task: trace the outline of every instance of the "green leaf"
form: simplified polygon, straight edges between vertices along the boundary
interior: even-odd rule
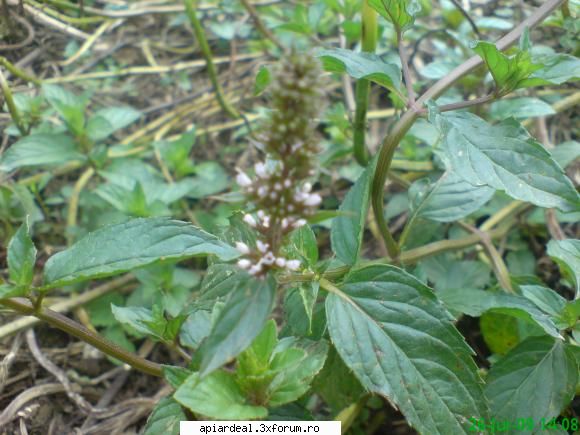
[[[216,237],[197,228],[189,223],[165,218],[151,218],[149,219],[135,219],[124,223],[107,226],[90,233],[66,250],[56,254],[47,261],[44,272],[45,282],[48,288],[66,285],[90,279],[94,279],[118,274],[162,260],[180,260],[201,255],[215,255],[222,260],[227,261],[236,258],[239,254],[234,248],[219,241]]]
[[[360,252],[365,222],[368,209],[370,187],[370,183],[374,169],[374,164],[370,164],[368,168],[363,172],[348,192],[339,208],[340,215],[333,219],[331,227],[331,244],[332,250],[341,261],[348,265],[352,265],[356,263]]]
[[[493,417],[498,421],[514,421],[531,415],[536,422],[543,418],[547,421],[558,416],[563,409],[568,405],[574,396],[576,386],[578,379],[578,365],[568,346],[561,341],[545,337],[527,338],[498,362],[492,366],[488,374],[485,391],[490,403]],[[531,434],[536,432],[523,430],[516,434]]]
[[[254,88],[254,96],[258,96],[258,95],[262,94],[271,82],[272,78],[270,69],[266,65],[262,65],[259,69],[255,79]]]
[[[260,375],[267,371],[269,367],[270,359],[278,341],[277,334],[276,322],[271,319],[266,324],[261,333],[253,340],[252,344],[239,355],[237,363],[237,373],[243,377]]]
[[[483,288],[489,283],[490,277],[490,267],[482,262],[465,260],[461,261],[455,260],[451,255],[436,255],[421,261],[420,264],[421,269],[425,274],[429,281],[433,283],[435,289],[443,291],[449,289],[456,289],[473,288]]]
[[[207,310],[199,309],[190,313],[183,324],[180,331],[180,341],[183,345],[193,349],[197,349],[205,338],[210,334],[212,325],[211,320],[211,312]]]
[[[456,289],[447,289],[438,291],[437,294],[444,303],[449,308],[469,315],[473,317],[478,317],[488,311],[509,315],[525,321],[535,323],[540,327],[549,335],[556,338],[562,338],[559,333],[558,329],[548,315],[543,312],[526,298],[522,296],[503,293],[464,288],[459,291]]]
[[[205,276],[202,282],[200,293],[200,301],[212,301],[219,298],[223,298],[234,292],[239,288],[245,285],[247,278],[245,272],[235,265],[229,264],[214,264],[209,267]]]
[[[169,435],[179,435],[180,427],[180,421],[188,420],[179,404],[172,397],[164,397],[157,404],[148,418],[142,435],[156,435],[160,434]]]
[[[517,89],[541,84],[541,81],[529,77],[544,66],[540,64],[533,64],[531,54],[527,51],[518,50],[516,54],[510,57],[504,54],[498,49],[494,43],[482,41],[476,41],[472,46],[473,50],[483,59],[495,81],[497,94],[503,96]]]
[[[26,295],[28,288],[26,287],[18,286],[14,286],[6,284],[0,284],[0,299],[13,297],[22,296]]]
[[[550,150],[553,158],[562,168],[566,168],[568,166],[577,159],[580,158],[580,142],[576,141],[568,141],[558,145],[554,148]]]
[[[234,358],[251,344],[255,337],[261,332],[273,306],[276,286],[272,279],[256,279],[246,274],[240,278],[241,282],[226,302],[210,334],[200,349],[202,356],[200,372],[200,376],[205,376]]]
[[[20,167],[52,165],[62,164],[71,161],[84,161],[86,157],[79,153],[74,142],[70,136],[64,134],[48,133],[37,133],[24,137],[9,147],[0,160],[0,171],[5,172],[11,171]]]
[[[580,78],[580,58],[566,54],[549,54],[551,55],[534,56],[534,60],[543,64],[543,68],[535,71],[530,78],[542,80],[544,82],[540,84],[552,84],[559,85],[570,80],[576,80]]]
[[[420,4],[414,0],[368,0],[368,4],[386,19],[391,21],[398,31],[403,31],[413,25],[415,15],[421,10]]]
[[[556,113],[552,106],[538,98],[526,97],[517,98],[503,99],[491,104],[490,111],[491,119],[502,120],[512,117],[518,119],[525,119],[535,117],[539,117],[552,115]]]
[[[443,116],[444,124],[444,135],[443,146],[446,163],[455,173],[466,181],[477,186],[486,185],[505,192],[515,199],[527,201],[539,206],[549,208],[558,208],[563,211],[580,211],[580,197],[571,182],[543,146],[527,134],[518,123],[510,120],[493,126],[469,112]]]
[[[34,268],[36,260],[37,251],[31,238],[29,233],[30,231],[28,223],[28,219],[26,219],[14,235],[8,245],[7,252],[7,261],[10,281],[18,286],[28,287],[32,282],[34,274]]]
[[[326,308],[331,339],[344,362],[352,369],[365,388],[386,397],[400,409],[409,423],[421,433],[436,434],[469,434],[469,417],[487,418],[487,410],[477,369],[471,357],[472,351],[454,326],[450,315],[437,300],[432,291],[412,276],[398,268],[386,265],[363,268],[351,273],[340,288],[340,294],[332,293],[327,297]]]
[[[547,253],[558,265],[565,276],[574,284],[576,293],[575,299],[580,299],[580,240],[574,239],[568,239],[564,240],[551,240],[547,246]]]
[[[207,417],[223,420],[247,420],[265,418],[268,413],[267,409],[261,406],[254,406],[248,403],[236,381],[233,374],[220,370],[202,378],[196,373],[192,374],[178,389],[174,395],[175,400],[192,411]]]
[[[88,100],[85,96],[78,96],[60,86],[51,84],[42,84],[42,92],[49,103],[59,114],[67,124],[71,132],[76,135],[81,135],[84,130],[84,113]]]
[[[304,225],[291,233],[290,242],[302,259],[306,261],[309,266],[314,266],[318,260],[319,255],[316,237],[314,233],[309,225]]]
[[[561,296],[555,291],[548,288],[537,285],[519,285],[522,295],[535,304],[539,308],[546,313],[550,314],[552,316],[558,316],[566,306],[567,300]]]
[[[286,349],[279,353],[275,350],[271,368],[279,372],[269,385],[268,392],[268,406],[278,406],[295,401],[305,393],[307,392],[313,379],[320,371],[323,367],[328,351],[328,345],[325,340],[315,341],[299,341],[295,342],[292,338],[280,341],[277,351],[279,348]],[[301,357],[286,366],[281,365],[277,367],[281,360],[275,357],[289,351],[297,351],[301,351]],[[296,344],[300,347],[295,348]]]
[[[401,81],[401,72],[398,66],[383,61],[378,55],[370,53],[362,52],[358,53],[350,50],[335,48],[336,49],[324,50],[319,51],[317,55],[321,60],[326,71],[337,73],[346,73],[356,79],[366,79],[374,82],[388,89],[399,89]]]
[[[111,309],[113,314],[117,321],[134,329],[141,334],[146,335],[158,341],[173,342],[180,328],[186,317],[182,315],[174,318],[168,319],[164,316],[163,311],[158,306],[154,306],[152,310],[142,307],[119,307],[112,304]]]
[[[452,222],[463,218],[476,211],[489,201],[495,192],[493,188],[485,185],[475,186],[466,181],[451,171],[446,171],[437,181],[432,183],[427,177],[414,182],[409,189],[409,198],[414,218],[423,218],[441,222]]]
[[[110,107],[98,110],[89,119],[87,125],[87,133],[90,139],[96,142],[107,138],[116,131],[126,127],[136,121],[141,116],[141,112],[129,106],[120,106],[118,107]]]
[[[309,332],[312,332],[312,328],[313,312],[314,308],[317,298],[319,290],[320,285],[318,281],[309,281],[311,282],[302,283],[298,286],[298,290],[302,299],[304,306],[305,311],[308,317],[309,323]]]

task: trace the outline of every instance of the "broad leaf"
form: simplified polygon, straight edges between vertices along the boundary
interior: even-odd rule
[[[525,321],[534,323],[541,327],[546,333],[556,338],[562,338],[556,326],[547,314],[543,312],[535,305],[523,296],[506,294],[507,293],[494,292],[465,288],[461,289],[446,289],[436,292],[440,298],[450,309],[464,313],[477,318],[487,311],[509,315]]]
[[[370,164],[368,168],[363,172],[347,194],[339,208],[341,214],[333,219],[331,229],[331,242],[332,250],[340,260],[346,264],[351,265],[355,264],[358,259],[362,241],[365,220],[367,215],[370,186],[374,165]]]
[[[36,260],[37,251],[31,238],[29,232],[28,220],[25,221],[16,232],[8,245],[7,254],[7,261],[10,281],[18,286],[29,286],[32,282],[34,274],[34,267]]]
[[[85,156],[78,152],[75,144],[71,137],[65,134],[45,133],[37,133],[25,137],[10,146],[2,156],[0,160],[0,171],[8,172],[21,167],[62,164],[71,161],[81,161],[85,159]]]
[[[110,107],[99,110],[89,118],[87,125],[87,133],[90,139],[94,141],[100,141],[107,138],[116,131],[125,127],[126,127],[136,121],[141,115],[139,111],[131,107],[125,106],[121,106],[117,107]]]
[[[268,86],[271,82],[272,78],[270,69],[267,65],[262,65],[259,70],[256,76],[254,86],[254,96],[257,96],[264,92],[264,91]]]
[[[147,420],[147,423],[144,429],[143,435],[156,435],[160,434],[169,435],[179,435],[180,429],[180,421],[188,420],[179,404],[172,397],[165,397],[158,402]]]
[[[371,53],[361,52],[356,52],[349,50],[336,48],[328,50],[321,50],[318,54],[323,64],[325,70],[334,73],[346,73],[356,79],[367,79],[387,88],[391,89],[393,88],[398,89],[401,82],[401,72],[398,66],[384,62],[379,56]]]
[[[576,294],[576,299],[580,299],[580,240],[574,239],[568,239],[564,240],[552,240],[548,243],[547,250],[548,255],[558,264],[564,275],[568,277],[575,286]]]
[[[432,291],[412,276],[397,267],[384,265],[367,267],[351,273],[340,288],[341,294],[331,293],[326,301],[330,336],[340,356],[368,390],[385,396],[401,410],[409,423],[421,433],[436,434],[469,434],[469,417],[485,418],[487,412],[477,368],[471,357],[472,351],[454,326],[450,315],[437,300]]]
[[[497,421],[516,421],[526,416],[533,416],[535,422],[545,418],[546,422],[555,417],[568,405],[574,396],[576,385],[578,381],[578,365],[568,346],[561,341],[545,337],[532,337],[522,342],[500,361],[493,365],[488,374],[485,391],[490,403],[492,415]],[[537,433],[530,430],[506,432],[512,434],[528,434]]]
[[[201,255],[214,255],[225,261],[236,258],[239,254],[234,248],[221,242],[214,236],[199,229],[188,223],[164,218],[152,218],[150,219],[136,219],[120,224],[107,226],[90,233],[66,250],[53,256],[47,261],[44,272],[45,282],[48,288],[70,284],[81,281],[115,275],[162,260],[180,260]]]
[[[421,10],[419,3],[415,0],[368,0],[368,4],[386,19],[391,21],[395,27],[399,31],[405,30],[412,25],[414,21],[414,16]]]
[[[520,50],[514,55],[510,57],[498,50],[495,44],[483,41],[477,41],[472,47],[477,54],[484,60],[496,84],[496,91],[498,95],[505,95],[516,89],[537,85],[542,83],[529,77],[544,66],[540,64],[533,64],[531,55],[528,51]]]
[[[491,104],[490,111],[491,118],[498,120],[503,120],[512,117],[518,119],[524,119],[534,117],[539,117],[552,115],[556,113],[551,105],[538,98],[526,97],[522,97],[520,98],[502,99]]]
[[[256,279],[244,273],[240,278],[241,282],[226,302],[210,334],[199,351],[202,356],[200,374],[203,377],[230,361],[251,344],[254,339],[261,331],[273,307],[275,292],[275,284],[271,278],[265,279]]]
[[[319,256],[316,236],[309,225],[305,225],[292,232],[290,239],[291,244],[301,258],[301,260],[305,260],[309,266],[314,266],[318,260],[318,256]]]
[[[146,335],[160,341],[173,342],[181,326],[185,319],[183,315],[175,318],[167,319],[164,315],[162,310],[155,305],[152,310],[142,307],[119,307],[112,304],[111,309],[114,316],[120,323],[134,329],[141,334]]]
[[[178,389],[174,395],[174,399],[193,412],[212,418],[222,420],[247,420],[265,418],[269,412],[264,407],[251,405],[244,395],[235,380],[233,374],[220,370],[202,378],[196,373],[192,374]]]
[[[566,54],[549,54],[551,55],[546,55],[534,57],[534,60],[543,64],[543,68],[536,71],[532,74],[531,78],[540,79],[545,83],[542,84],[550,84],[559,85],[570,80],[576,80],[580,78],[580,58]]]
[[[76,135],[83,134],[85,121],[84,112],[89,99],[85,96],[78,96],[60,86],[52,84],[42,84],[42,91],[45,97],[50,104],[59,114],[67,124],[71,132]]]
[[[465,113],[443,116],[444,134],[443,146],[446,163],[455,173],[466,181],[476,186],[486,185],[505,192],[513,198],[530,202],[536,205],[547,208],[556,207],[563,211],[573,211],[580,210],[580,197],[571,182],[543,146],[533,139],[515,122],[507,121],[494,126],[472,114]]]
[[[426,177],[413,183],[409,190],[409,196],[414,218],[423,218],[441,222],[452,222],[463,218],[476,211],[491,199],[496,190],[486,185],[476,186],[466,181],[451,171],[446,171],[436,182],[432,183]]]
[[[489,283],[491,270],[489,266],[483,262],[477,261],[464,260],[460,261],[455,259],[453,255],[447,255],[443,254],[427,258],[419,263],[421,269],[436,290],[459,289],[460,292],[465,288],[483,288]]]

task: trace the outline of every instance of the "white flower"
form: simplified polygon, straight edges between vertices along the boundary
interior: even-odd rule
[[[267,187],[265,186],[260,186],[258,189],[257,194],[258,192],[258,196],[262,197],[262,198],[266,196],[267,192]]]
[[[282,229],[287,229],[289,225],[289,222],[287,218],[283,218],[281,222],[281,225]]]
[[[294,228],[299,228],[305,225],[306,225],[307,221],[304,219],[298,219],[293,225]]]
[[[255,220],[251,215],[247,214],[245,214],[242,220],[252,227],[254,227],[255,228],[257,224]]]
[[[236,177],[236,181],[239,186],[244,187],[249,187],[252,183],[252,181],[249,176],[245,173],[241,171],[240,170],[238,174]]]
[[[265,216],[262,222],[262,224],[265,228],[269,228],[270,224],[270,216]]]
[[[262,210],[258,210],[256,214],[259,219],[263,219],[265,216],[265,212]]]
[[[286,266],[288,269],[293,271],[298,270],[301,264],[299,260],[289,260],[286,262]]]
[[[280,267],[284,267],[286,264],[286,259],[282,257],[277,257],[275,261],[276,265]]]
[[[266,265],[271,265],[275,262],[276,258],[273,254],[272,252],[267,252],[263,257],[260,262]]]
[[[285,179],[283,183],[285,185],[283,186],[287,188],[291,187],[291,185],[292,183],[290,179]]]
[[[312,188],[312,184],[308,182],[306,182],[303,186],[302,191],[308,193],[310,192]]]
[[[276,191],[272,191],[270,194],[270,198],[273,200],[275,200],[277,197],[277,193]]]
[[[267,249],[269,245],[259,240],[257,240],[256,245],[258,250],[262,253],[266,253]]]
[[[309,195],[308,195],[304,202],[305,205],[310,206],[315,206],[319,205],[322,201],[322,199],[320,195],[316,194],[311,194]]]
[[[263,162],[259,162],[254,165],[256,175],[261,178],[268,178],[268,174],[266,166]]]
[[[238,266],[244,269],[246,269],[250,268],[251,264],[251,261],[248,259],[240,259],[237,263]]]
[[[245,243],[241,242],[236,242],[235,244],[236,248],[240,253],[245,254],[249,254],[250,252],[250,248]]]
[[[249,273],[252,275],[255,275],[262,271],[262,265],[258,263],[259,264],[257,264],[253,266],[249,269]]]
[[[282,189],[282,184],[280,182],[276,182],[274,185],[274,189],[277,191],[281,191]]]

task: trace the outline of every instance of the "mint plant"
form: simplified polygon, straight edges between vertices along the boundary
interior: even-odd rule
[[[254,91],[267,97],[269,110],[243,140],[248,152],[235,169],[233,191],[212,198],[224,201],[214,218],[228,217],[224,226],[191,211],[191,200],[207,199],[230,186],[217,162],[193,163],[190,157],[196,141],[195,131],[145,145],[114,144],[113,133],[136,122],[141,113],[131,108],[104,108],[86,116],[90,101],[60,87],[44,85],[36,100],[15,95],[10,132],[16,139],[0,157],[0,176],[6,176],[8,193],[3,194],[7,269],[0,284],[0,305],[22,315],[32,315],[140,371],[164,379],[172,391],[155,405],[143,433],[178,432],[179,420],[311,420],[338,419],[349,433],[374,433],[398,410],[411,428],[422,434],[515,433],[575,433],[578,429],[577,395],[580,388],[580,241],[574,238],[580,203],[577,188],[565,171],[580,156],[575,140],[549,150],[520,120],[569,108],[578,98],[539,100],[533,94],[539,87],[556,86],[579,79],[580,61],[571,54],[533,49],[532,31],[564,3],[548,0],[497,42],[461,40],[470,33],[481,35],[475,22],[466,19],[463,31],[449,32],[470,57],[441,76],[434,84],[415,80],[409,50],[419,21],[430,12],[430,2],[373,0],[339,2],[330,0],[289,11],[256,13],[253,5],[243,2],[266,46],[278,53],[280,60],[257,71]],[[87,306],[98,333],[47,307],[46,296],[61,290],[81,290],[86,283],[124,274],[138,284],[129,296],[115,294]],[[73,188],[47,199],[55,203],[67,200],[66,245],[40,264],[45,252],[37,241],[45,205],[40,196],[56,164],[62,171],[83,169]],[[200,42],[218,104],[234,121],[245,115],[224,98],[196,2],[187,0],[185,10]],[[375,154],[366,127],[372,93],[388,94],[394,106],[391,126]],[[355,79],[352,123],[347,122],[340,104],[333,105],[325,89],[335,75]],[[309,50],[309,45],[336,31],[332,13],[343,16],[343,32],[351,47],[359,40],[361,51],[327,46]],[[136,354],[128,337],[146,338],[166,349],[170,357],[161,363]],[[539,273],[528,236],[540,247],[543,265],[552,264],[549,280]],[[346,155],[348,187],[332,178],[333,164]],[[46,170],[19,184],[8,179],[34,168]],[[380,31],[397,47],[385,55]],[[307,46],[287,44],[290,34],[303,36]],[[45,113],[58,115],[58,123],[46,121]],[[385,192],[387,178],[398,187]],[[184,212],[191,222],[171,218]],[[465,328],[466,321],[475,326],[475,335]]]

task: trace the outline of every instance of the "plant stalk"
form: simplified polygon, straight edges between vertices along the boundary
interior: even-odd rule
[[[147,374],[159,377],[162,377],[162,369],[161,365],[154,363],[129,352],[92,331],[80,324],[63,315],[46,308],[40,307],[36,310],[31,302],[23,298],[7,298],[5,299],[0,299],[0,304],[8,307],[24,315],[34,316],[63,331],[91,345],[110,356],[120,360],[128,364],[135,369]]]

